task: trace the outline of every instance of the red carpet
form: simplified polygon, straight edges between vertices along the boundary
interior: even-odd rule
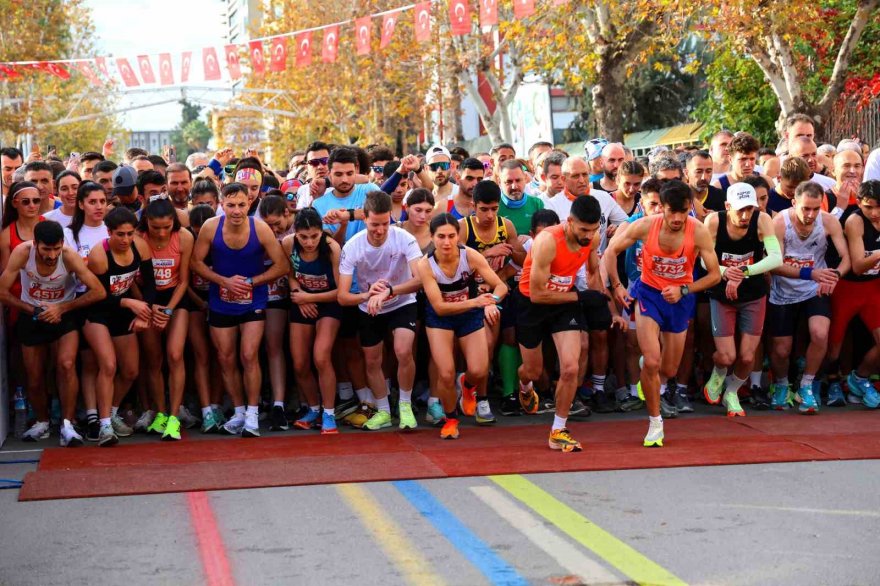
[[[720,416],[683,418],[666,421],[666,447],[648,450],[640,445],[647,426],[643,420],[572,423],[570,428],[586,449],[578,454],[563,454],[547,449],[547,425],[528,425],[491,428],[462,427],[461,440],[441,442],[438,429],[422,428],[415,432],[370,433],[347,430],[336,437],[303,432],[252,439],[191,440],[173,444],[160,442],[124,444],[112,449],[45,449],[37,470],[26,475],[19,497],[21,501],[319,484],[507,474],[653,468],[821,460],[880,459],[880,414],[862,410],[805,417],[790,413],[732,419]]]

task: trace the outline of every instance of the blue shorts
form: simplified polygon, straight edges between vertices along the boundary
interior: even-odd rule
[[[446,316],[438,316],[429,303],[426,304],[425,323],[426,327],[439,329],[452,330],[457,338],[462,338],[484,327],[484,310],[481,308],[475,308],[459,314]]]
[[[640,281],[637,288],[636,297],[640,314],[654,320],[660,327],[660,332],[681,333],[688,329],[689,321],[694,315],[696,304],[696,296],[692,294],[685,296],[675,304],[671,304],[664,300],[660,291]]]

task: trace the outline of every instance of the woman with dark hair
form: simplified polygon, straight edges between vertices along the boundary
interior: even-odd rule
[[[56,192],[56,196],[61,202],[61,206],[49,212],[44,215],[45,219],[56,221],[63,227],[67,227],[71,222],[77,206],[77,197],[78,187],[83,182],[79,174],[70,170],[65,170],[57,175],[55,179]]]
[[[336,299],[341,247],[323,231],[322,217],[313,207],[299,210],[294,221],[294,235],[288,236],[282,241],[282,247],[291,265],[289,280],[292,305],[290,312],[290,349],[298,384],[309,406],[309,412],[293,424],[299,429],[311,429],[315,426],[322,404],[323,412],[321,424],[322,434],[337,433],[335,408],[336,376],[332,359],[332,351],[340,325],[342,310]],[[318,373],[317,382],[313,373],[313,364]]]
[[[429,225],[435,204],[434,196],[429,189],[417,188],[412,190],[406,198],[406,206],[407,218],[402,224],[402,228],[407,231],[415,237],[423,254],[428,254],[434,249]]]
[[[2,222],[2,231],[0,231],[0,271],[5,268],[12,250],[22,243],[33,239],[33,230],[36,224],[45,218],[39,213],[42,199],[39,189],[35,183],[23,181],[14,183],[9,187],[9,191],[5,201]],[[12,293],[17,294],[20,290]]]
[[[208,179],[202,179],[196,181],[193,186],[190,199],[192,207],[190,211],[200,204],[210,206],[213,212],[216,212],[219,204],[219,199],[220,191],[217,185],[212,181]]]

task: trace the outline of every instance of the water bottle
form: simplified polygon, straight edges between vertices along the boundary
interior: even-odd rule
[[[18,439],[22,438],[27,429],[27,403],[24,392],[23,387],[19,386],[16,389],[14,396],[14,411],[15,415],[14,424],[14,437]]]

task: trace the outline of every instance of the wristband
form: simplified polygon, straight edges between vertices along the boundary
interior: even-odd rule
[[[812,276],[813,268],[809,267],[805,267],[800,269],[799,274],[799,278],[802,280],[812,280]]]
[[[349,217],[349,221],[352,222],[355,220],[355,210],[353,209],[349,209],[347,210]]]
[[[388,298],[390,298],[394,296],[393,288],[391,284],[388,284],[389,295]]]
[[[162,313],[168,316],[172,316],[173,314],[173,309],[167,307],[160,310]]]
[[[245,279],[245,283],[251,285],[253,285],[253,278],[249,277]]]
[[[493,294],[492,296],[496,304],[498,304],[502,301],[500,296]]]

